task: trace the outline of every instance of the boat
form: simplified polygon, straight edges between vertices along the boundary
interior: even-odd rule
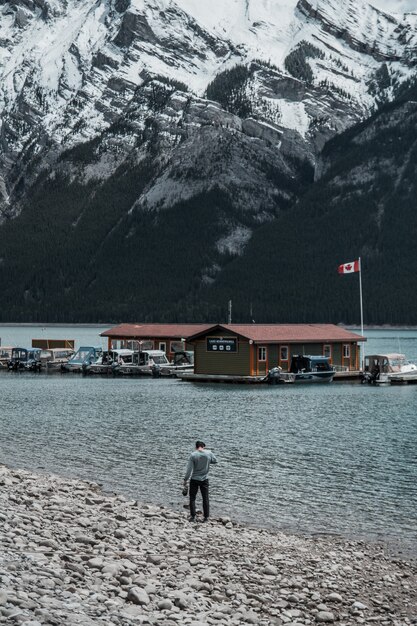
[[[113,368],[116,375],[137,375],[139,376],[144,375],[158,375],[159,368],[169,366],[170,364],[165,352],[161,350],[143,350],[139,352],[135,350],[131,363],[122,363],[118,364]]]
[[[11,357],[7,365],[8,369],[12,371],[35,371],[39,372],[41,369],[41,350],[37,348],[28,348],[14,347],[12,351]]]
[[[181,350],[174,353],[174,357],[172,361],[166,365],[154,365],[153,372],[153,376],[175,376],[179,373],[187,372],[194,373],[194,351],[185,351]]]
[[[372,384],[381,384],[388,383],[405,382],[413,380],[417,380],[417,365],[407,360],[404,354],[396,353],[388,353],[382,354],[366,355],[364,361],[364,369],[362,375],[362,382]]]
[[[66,372],[71,372],[80,373],[84,371],[90,365],[98,359],[102,352],[102,347],[85,346],[81,346],[77,351],[67,362],[61,365],[61,371]]]
[[[48,349],[42,349],[40,357],[41,357],[41,361],[42,367],[51,372],[54,371],[61,371],[61,366],[65,364],[74,356],[75,352],[73,349],[65,348],[50,348]]]
[[[133,363],[134,351],[127,349],[114,349],[116,350],[103,351],[97,360],[86,367],[85,373],[90,374],[113,375],[117,367],[125,364],[130,365]]]
[[[268,384],[291,383],[328,383],[333,380],[335,373],[335,368],[329,363],[329,358],[324,356],[302,355],[293,355],[291,361],[290,367],[288,372],[283,372],[280,367],[271,368],[264,380]]]
[[[7,369],[8,367],[8,362],[11,360],[13,347],[9,346],[0,346],[0,369]]]

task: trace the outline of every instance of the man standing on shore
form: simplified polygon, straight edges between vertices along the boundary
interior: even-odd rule
[[[210,450],[205,450],[205,443],[201,441],[196,441],[196,451],[191,454],[188,463],[184,479],[184,486],[186,486],[190,478],[189,499],[190,497],[190,521],[195,521],[196,511],[196,507],[195,503],[198,490],[200,488],[203,501],[204,522],[207,522],[209,518],[209,485],[208,476],[210,465],[218,462],[215,456]]]

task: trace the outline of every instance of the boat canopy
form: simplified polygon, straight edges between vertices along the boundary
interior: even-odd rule
[[[329,358],[324,356],[306,355],[293,355],[291,360],[290,371],[291,373],[306,372],[318,372],[333,371],[333,369],[329,362]]]
[[[373,372],[378,371],[382,373],[398,372],[401,371],[401,367],[407,362],[404,354],[398,353],[388,353],[384,354],[365,355],[365,372]]]
[[[70,360],[69,363],[74,364],[81,364],[89,361],[92,357],[96,356],[101,352],[101,348],[98,348],[90,346],[81,346],[75,354]]]

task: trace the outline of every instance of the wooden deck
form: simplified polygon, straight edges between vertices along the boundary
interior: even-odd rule
[[[265,384],[265,376],[242,376],[224,375],[198,374],[186,372],[178,372],[176,377],[184,381],[197,382],[224,383],[255,384]],[[343,381],[352,382],[360,382],[361,380],[359,371],[350,371],[348,372],[336,372],[334,379],[337,382]],[[290,384],[295,382],[293,374],[282,372],[282,379],[279,384]]]
[[[178,378],[184,381],[197,382],[222,383],[233,383],[256,384],[265,384],[264,376],[242,376],[222,375],[200,374],[186,372],[180,373],[180,372],[176,374]]]
[[[357,370],[353,371],[342,371],[336,372],[334,377],[334,381],[339,382],[339,381],[360,382],[361,382],[361,372]]]

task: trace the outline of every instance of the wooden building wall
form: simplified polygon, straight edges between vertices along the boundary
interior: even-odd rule
[[[298,344],[270,344],[266,343],[251,344],[248,339],[238,338],[238,349],[236,353],[216,352],[207,351],[207,337],[212,337],[216,335],[208,335],[194,342],[195,362],[195,373],[218,375],[255,376],[265,375],[269,369],[278,366],[282,367],[283,371],[288,371],[291,361],[291,356],[300,354],[319,356],[323,355],[324,343]],[[351,370],[359,369],[360,361],[358,344],[349,342],[350,358],[343,358],[343,343],[326,344],[331,346],[331,356],[330,361],[332,365],[344,366]],[[258,361],[258,351],[259,347],[266,347],[267,351],[266,361]],[[288,360],[280,360],[281,346],[288,346]],[[222,333],[223,337],[237,335]]]
[[[211,352],[207,350],[207,337],[220,337],[220,333],[218,334],[208,335],[201,339],[194,342],[194,369],[195,373],[219,375],[226,375],[247,376],[251,376],[251,361],[250,348],[252,347],[247,339],[241,338],[232,333],[221,332],[221,337],[236,337],[237,339],[237,352]]]

